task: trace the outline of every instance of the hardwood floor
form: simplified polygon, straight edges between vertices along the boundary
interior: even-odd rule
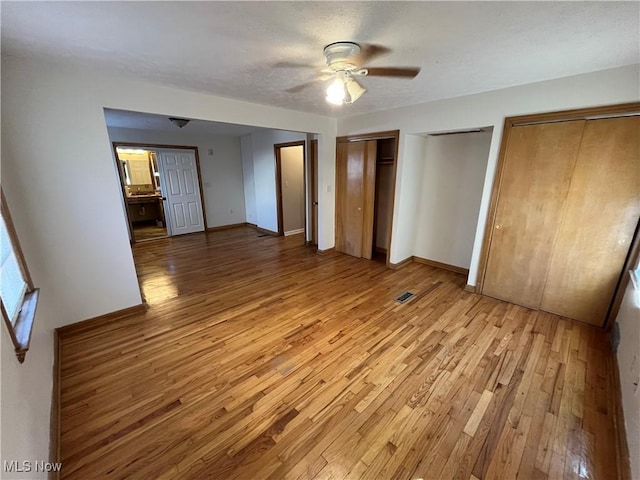
[[[135,244],[134,252],[143,291],[150,306],[148,312],[61,337],[61,448],[64,479],[124,478],[129,479],[357,479],[500,479],[618,478],[615,461],[613,359],[602,331],[465,291],[466,277],[418,263],[393,271],[377,263],[340,254],[316,255],[312,248],[302,246],[302,237],[259,237],[250,227]],[[405,305],[392,300],[407,289],[418,295]]]
[[[142,241],[154,239],[163,238],[168,236],[167,229],[166,227],[159,227],[154,224],[136,224],[133,228],[133,234],[136,241]]]

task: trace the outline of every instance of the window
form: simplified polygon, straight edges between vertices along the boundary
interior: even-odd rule
[[[22,363],[29,346],[39,291],[34,287],[15,232],[4,194],[1,192],[0,219],[0,295],[2,314],[15,348],[18,360]]]

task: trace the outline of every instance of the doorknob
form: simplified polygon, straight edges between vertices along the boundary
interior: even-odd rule
[[[495,229],[499,230],[503,228],[503,226],[501,224],[497,224],[495,227]]]
[[[360,211],[363,209],[360,207],[358,207],[357,210]]]
[[[317,201],[313,201],[312,203],[315,207],[316,205],[317,207],[318,203]]]

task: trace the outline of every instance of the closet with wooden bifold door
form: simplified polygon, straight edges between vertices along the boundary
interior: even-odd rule
[[[640,215],[640,117],[632,114],[607,117],[603,115],[555,119],[546,123],[518,121],[506,125],[503,149],[492,208],[493,213],[482,286],[482,294],[598,326],[603,326],[622,275]]]
[[[336,167],[336,250],[360,258],[372,259],[377,257],[387,261],[390,241],[396,166],[396,152],[398,132],[384,132],[376,134],[369,134],[361,136],[341,137],[337,138]]]

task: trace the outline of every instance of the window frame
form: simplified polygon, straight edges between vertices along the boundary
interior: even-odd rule
[[[0,297],[0,305],[4,321],[14,346],[16,355],[19,362],[23,364],[26,353],[29,349],[36,309],[39,296],[39,288],[35,288],[16,231],[3,190],[0,187],[0,209],[14,253],[24,280],[28,286],[22,304],[21,309],[17,317],[14,325],[7,314],[4,303]]]

